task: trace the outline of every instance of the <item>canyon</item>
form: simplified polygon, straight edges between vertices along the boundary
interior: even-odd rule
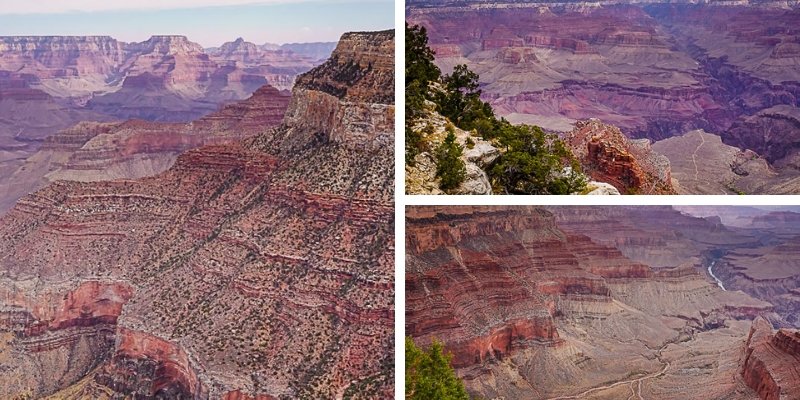
[[[472,396],[493,399],[657,398],[672,399],[728,398],[733,399],[790,399],[800,395],[798,293],[796,254],[797,225],[789,226],[800,215],[795,210],[743,209],[739,207],[585,206],[414,206],[406,209],[406,333],[423,347],[438,339],[453,356],[452,365]],[[717,214],[726,214],[725,221],[736,220],[738,224],[725,224]],[[729,218],[740,212],[744,218]]]
[[[657,154],[665,155],[673,166],[671,179],[675,192],[686,194],[750,193],[773,194],[797,193],[800,189],[797,148],[800,137],[800,76],[797,71],[800,59],[797,24],[800,14],[797,2],[704,3],[645,1],[558,2],[506,1],[501,2],[417,0],[407,2],[406,21],[425,27],[439,67],[448,74],[456,64],[465,64],[479,75],[483,99],[491,104],[496,113],[512,122],[534,124],[554,132],[569,133],[577,122],[594,118],[620,129],[628,139],[647,139]],[[691,133],[702,129],[704,136]],[[624,185],[614,185],[623,193]]]
[[[93,161],[98,166],[116,150],[123,158],[109,163],[130,164],[111,174],[116,177],[135,178],[160,172],[169,167],[179,152],[219,139],[210,137],[208,127],[221,114],[236,113],[236,102],[252,97],[274,97],[278,107],[294,84],[296,77],[323,62],[332,50],[332,43],[317,43],[264,47],[240,39],[223,44],[220,48],[207,50],[183,36],[154,36],[141,43],[126,43],[107,36],[0,36],[0,212],[6,211],[16,200],[50,180],[44,176],[52,171],[47,159],[54,158],[53,163],[60,164],[68,157],[87,159],[89,153],[65,154],[76,151],[78,136],[101,158]],[[280,122],[283,113],[277,109],[268,111],[266,129]],[[108,148],[118,146],[107,142],[129,134],[136,138],[118,139],[127,142],[128,151]],[[276,93],[256,93],[266,85],[276,88]],[[85,172],[79,175],[92,180],[104,178],[102,173],[95,176]],[[145,158],[138,166],[131,158],[132,152]],[[168,151],[157,136],[173,142]],[[66,135],[70,144],[61,148]],[[66,178],[75,174],[63,174],[57,178]],[[256,133],[250,127],[242,132]],[[130,152],[132,146],[138,146],[139,150]],[[147,147],[157,149],[148,154]]]
[[[27,157],[16,170],[7,171],[5,179],[0,180],[0,189],[4,194],[0,199],[0,212],[7,211],[20,197],[35,191],[56,180],[95,181],[127,178],[131,179],[155,175],[171,167],[179,154],[196,147],[209,144],[224,144],[255,135],[280,125],[291,98],[289,91],[280,91],[268,85],[264,85],[253,93],[248,99],[227,105],[218,111],[188,123],[173,123],[132,120],[121,122],[80,122],[45,138],[38,151]]]
[[[174,163],[157,175],[90,182],[58,179],[18,201],[0,221],[0,398],[192,398],[196,399],[387,398],[394,394],[394,31],[345,33],[328,60],[296,78],[291,96],[264,85],[248,99],[188,124],[153,124],[145,122],[85,123],[49,139],[48,146],[77,148],[52,173],[72,178],[94,168],[117,178],[102,157],[81,154],[118,152],[134,158],[141,147],[155,146],[164,154],[174,152],[199,131],[209,133],[174,158]],[[154,143],[151,135],[165,141]]]

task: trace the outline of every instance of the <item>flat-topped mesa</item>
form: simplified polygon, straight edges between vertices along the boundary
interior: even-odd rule
[[[782,329],[774,333],[771,325],[765,318],[757,317],[753,323],[745,347],[745,357],[741,369],[741,374],[748,386],[755,390],[762,399],[771,400],[794,399],[794,395],[800,392],[800,331],[794,330]]]
[[[165,55],[172,55],[180,53],[189,54],[200,54],[204,53],[204,49],[198,44],[189,40],[186,36],[180,35],[153,35],[147,40],[143,42],[129,44],[128,47],[130,50],[139,51],[145,53],[155,53]]]
[[[293,98],[287,112],[286,125],[307,132],[314,132],[317,140],[323,139],[349,147],[366,149],[391,145],[394,135],[394,30],[389,31],[347,33],[343,35],[331,57],[327,62],[298,77],[293,92]]]
[[[675,194],[672,184],[669,159],[654,152],[651,148],[648,140],[630,140],[616,127],[605,124],[595,119],[576,122],[574,130],[566,134],[565,141],[579,161],[587,174],[594,180],[608,182],[622,192],[645,194]]]

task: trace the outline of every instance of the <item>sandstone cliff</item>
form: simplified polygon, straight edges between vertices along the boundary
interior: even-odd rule
[[[762,318],[758,318],[753,323],[745,347],[745,358],[742,366],[741,373],[748,385],[757,392],[760,398],[766,400],[795,399],[800,392],[800,331],[783,329],[773,332],[771,324]]]
[[[245,141],[205,146],[182,154],[168,171],[148,179],[87,183],[59,181],[21,200],[0,222],[0,268],[4,287],[13,288],[0,309],[4,354],[17,354],[0,373],[0,398],[24,394],[36,397],[136,397],[256,399],[289,398],[387,398],[393,394],[393,113],[393,32],[345,34],[335,53],[339,56],[313,71],[296,87],[283,124]],[[88,281],[125,285],[128,294],[115,296],[110,318],[81,304],[106,304],[109,294],[91,296],[76,306],[82,322],[66,331],[51,313],[38,312]],[[25,346],[36,339],[47,344],[37,354]],[[38,326],[49,326],[42,339],[32,336]]]

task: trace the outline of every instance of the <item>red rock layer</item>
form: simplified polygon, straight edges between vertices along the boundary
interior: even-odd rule
[[[94,381],[121,393],[129,393],[135,397],[152,398],[166,397],[171,398],[191,397],[200,398],[208,396],[207,390],[200,381],[191,366],[187,354],[177,345],[146,333],[120,328],[118,332],[115,354],[96,376]]]
[[[613,248],[599,246],[584,236],[566,234],[557,228],[555,217],[541,209],[526,207],[501,207],[460,206],[456,207],[409,207],[406,217],[407,255],[406,280],[406,333],[423,343],[436,339],[442,341],[447,349],[454,354],[453,365],[459,368],[480,364],[493,359],[501,359],[519,349],[535,346],[558,346],[560,340],[554,319],[560,312],[558,305],[561,299],[606,303],[611,302],[611,292],[605,280],[631,280],[652,278],[654,274],[650,267],[630,261]]]
[[[565,136],[566,142],[580,162],[585,172],[594,180],[610,183],[623,193],[654,194],[676,194],[672,185],[669,162],[666,158],[653,152],[650,148],[649,144],[632,142],[623,135],[619,128],[604,124],[597,120],[588,120],[576,123],[574,130]]]
[[[745,357],[741,371],[743,377],[746,383],[757,392],[762,399],[769,400],[794,399],[800,391],[800,331],[782,329],[773,334],[771,325],[764,318],[757,318],[754,322],[747,340],[745,348]]]
[[[290,99],[290,93],[280,91],[267,85],[256,91],[250,98],[224,107],[218,111],[189,124],[167,123],[158,123],[136,120],[122,123],[104,133],[110,135],[111,139],[99,138],[93,141],[87,140],[81,148],[73,153],[67,162],[56,166],[64,170],[96,170],[99,174],[99,179],[103,179],[102,171],[130,160],[134,157],[152,157],[164,154],[173,157],[187,150],[207,144],[230,142],[266,131],[279,125],[282,121]],[[52,140],[57,142],[62,135],[58,135]],[[157,170],[149,172],[153,175],[162,171]],[[83,180],[94,180],[87,176]],[[80,126],[69,130],[79,130]]]

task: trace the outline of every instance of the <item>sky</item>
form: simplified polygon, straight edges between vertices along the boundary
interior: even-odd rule
[[[126,42],[141,42],[153,35],[183,35],[205,47],[217,46],[240,37],[257,44],[302,42],[335,41],[345,32],[391,29],[394,25],[394,0],[113,0],[0,0],[0,36],[23,35],[107,35]]]

